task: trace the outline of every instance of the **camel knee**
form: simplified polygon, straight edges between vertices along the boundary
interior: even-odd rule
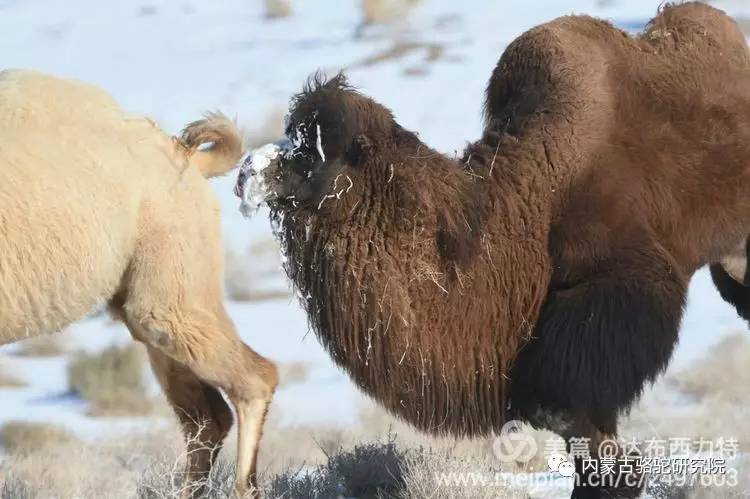
[[[225,390],[232,401],[242,404],[260,400],[267,403],[271,400],[279,381],[278,370],[275,363],[255,352],[242,343],[241,347],[243,352],[237,365],[229,367],[227,375],[233,378],[228,380]]]
[[[126,305],[124,309],[127,324],[136,339],[165,354],[169,357],[191,368],[207,363],[220,363],[217,349],[223,345],[232,343],[232,331],[225,331],[219,324],[219,320],[213,313],[205,311],[198,307],[154,307],[146,310]]]
[[[228,319],[216,314],[193,310],[187,311],[151,311],[139,314],[126,308],[127,322],[138,339],[190,369],[199,378],[209,384],[225,391],[232,401],[270,400],[278,383],[278,373],[274,363],[255,352],[241,341]]]

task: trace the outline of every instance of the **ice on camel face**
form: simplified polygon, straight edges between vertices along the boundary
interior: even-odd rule
[[[281,174],[274,175],[271,166],[278,166],[280,161],[287,160],[296,160],[294,164],[308,164],[312,167],[315,163],[326,164],[321,127],[317,124],[309,125],[301,124],[295,129],[293,134],[278,141],[266,144],[245,154],[241,160],[238,177],[235,187],[235,193],[241,199],[240,210],[245,217],[252,217],[263,204],[267,203],[270,198],[280,195],[276,191],[278,187],[270,184],[279,183]],[[308,178],[313,174],[308,172]]]
[[[247,153],[242,159],[235,191],[241,200],[240,209],[241,213],[248,218],[254,215],[265,202],[269,194],[269,185],[263,172],[288,149],[287,144],[276,142],[264,145]]]

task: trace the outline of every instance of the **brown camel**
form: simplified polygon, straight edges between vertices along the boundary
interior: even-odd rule
[[[594,457],[601,439],[617,434],[617,418],[666,367],[677,339],[689,278],[701,267],[731,255],[750,233],[750,52],[736,23],[719,10],[693,2],[665,7],[640,36],[632,37],[603,20],[571,15],[531,29],[509,45],[491,76],[487,89],[484,134],[457,160],[434,151],[397,123],[388,109],[352,89],[341,75],[326,82],[317,77],[292,101],[285,143],[266,147],[242,168],[236,191],[249,203],[259,196],[269,202],[287,258],[285,269],[299,291],[315,332],[334,359],[364,391],[392,412],[426,431],[473,436],[497,431],[510,419],[521,419],[570,437],[590,437]],[[583,469],[579,458],[574,497],[635,496],[641,488],[640,477],[614,474],[612,480]]]

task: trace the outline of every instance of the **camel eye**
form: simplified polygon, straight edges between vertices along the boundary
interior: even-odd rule
[[[320,125],[317,121],[317,111],[306,120],[298,123],[290,122],[287,126],[286,134],[291,144],[291,148],[289,156],[299,161],[303,161],[313,165],[326,162],[326,157],[323,142],[323,132]]]

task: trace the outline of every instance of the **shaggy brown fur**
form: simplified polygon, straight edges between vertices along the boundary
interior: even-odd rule
[[[633,38],[608,23],[588,17],[564,17],[530,30],[507,47],[487,88],[485,133],[458,161],[437,153],[396,123],[389,110],[348,87],[343,77],[313,82],[293,102],[287,135],[303,144],[263,174],[276,194],[270,202],[288,258],[287,272],[300,291],[314,329],[331,354],[360,387],[394,413],[427,431],[474,436],[497,430],[510,418],[521,418],[569,436],[585,434],[596,439],[616,433],[616,418],[667,365],[677,338],[689,277],[700,267],[732,252],[750,231],[750,57],[744,35],[724,13],[699,3],[665,7],[640,36]],[[576,497],[605,492],[577,487]],[[323,161],[315,145],[319,137],[326,155]]]
[[[105,301],[126,324],[135,338],[147,344],[154,371],[183,425],[191,446],[187,467],[187,480],[206,478],[216,453],[232,423],[232,412],[217,389],[224,389],[238,413],[237,491],[243,493],[252,485],[258,443],[266,409],[276,385],[275,366],[242,343],[223,305],[223,256],[218,203],[205,178],[230,170],[242,152],[241,138],[233,124],[217,114],[189,125],[179,141],[166,135],[147,119],[126,115],[107,93],[86,84],[27,71],[4,71],[0,73],[0,208],[0,344],[62,329]],[[213,142],[213,147],[198,152],[197,145]]]

